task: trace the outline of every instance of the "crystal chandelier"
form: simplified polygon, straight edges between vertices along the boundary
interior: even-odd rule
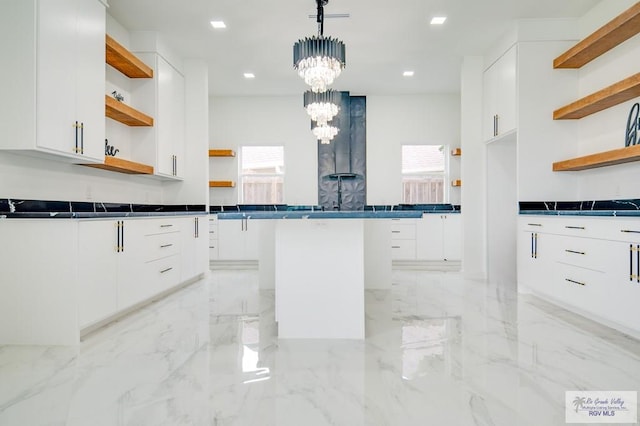
[[[294,67],[307,84],[311,86],[311,91],[318,93],[326,92],[328,86],[338,77],[345,66],[345,46],[340,40],[323,36],[324,20],[324,7],[328,2],[328,0],[316,0],[317,10],[318,36],[308,37],[300,40],[294,44],[293,51],[293,57]]]
[[[306,91],[304,94],[304,107],[311,118],[319,126],[325,125],[335,117],[339,110],[339,101],[340,93],[333,90],[329,90],[322,93],[318,93],[311,91]]]
[[[337,135],[339,129],[333,126],[327,125],[320,125],[313,128],[312,132],[320,142],[322,144],[329,144],[333,138]]]

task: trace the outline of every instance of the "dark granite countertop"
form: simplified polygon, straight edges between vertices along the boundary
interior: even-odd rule
[[[623,199],[619,200],[599,200],[577,201],[527,201],[519,203],[519,214],[524,215],[565,216],[583,216],[606,217],[640,217],[640,199]]]
[[[260,211],[252,212],[225,212],[217,213],[218,219],[222,220],[245,219],[370,219],[393,218],[418,218],[422,217],[422,212],[409,210],[401,211],[323,211],[309,211],[293,211],[271,212]]]
[[[33,218],[40,219],[72,219],[126,217],[139,217],[197,215],[207,214],[206,205],[168,205],[121,203],[103,203],[66,201],[32,200],[12,199],[0,199],[0,218],[23,219]]]

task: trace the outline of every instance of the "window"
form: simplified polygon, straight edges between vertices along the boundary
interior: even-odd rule
[[[445,145],[402,145],[402,203],[411,204],[444,203],[446,198],[446,188],[445,183],[448,179],[447,175],[448,171],[446,166]]]
[[[242,146],[240,156],[240,202],[244,204],[279,204],[284,202],[283,190],[284,182],[284,150],[282,146]]]

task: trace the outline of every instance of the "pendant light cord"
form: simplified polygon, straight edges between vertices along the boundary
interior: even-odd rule
[[[327,3],[328,5],[328,0],[316,0],[317,4],[317,16],[318,30],[319,36],[323,36],[324,24],[324,7]]]

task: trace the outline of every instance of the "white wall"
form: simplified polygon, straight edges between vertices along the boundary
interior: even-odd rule
[[[242,145],[284,145],[285,167],[284,202],[288,204],[316,205],[318,193],[317,184],[317,142],[311,132],[310,121],[303,107],[302,93],[300,96],[267,97],[211,97],[209,121],[210,125],[210,148],[233,149],[238,154]],[[230,180],[237,181],[238,171],[238,155],[234,158],[209,158],[211,180]],[[233,205],[238,203],[238,185],[234,188],[214,188],[210,190],[210,205]]]
[[[367,204],[397,204],[401,202],[401,146],[405,144],[444,144],[452,148],[460,146],[460,94],[435,94],[429,95],[385,96],[367,96]],[[451,179],[460,178],[460,159],[451,159]],[[450,203],[460,204],[460,188],[452,188],[448,184],[446,189],[450,190]]]
[[[285,145],[285,204],[317,204],[317,143],[310,131],[310,121],[303,108],[301,95],[285,97],[210,97],[210,110],[211,148],[230,149],[238,150],[241,145]],[[396,204],[401,202],[401,144],[444,144],[459,148],[460,134],[460,115],[459,94],[444,95],[386,96],[367,96],[367,204]],[[237,158],[210,158],[210,175],[212,180],[237,180],[238,162]],[[211,205],[237,204],[239,189],[235,188],[215,188],[210,190]],[[450,162],[452,179],[460,177],[460,159],[454,159]],[[451,192],[451,203],[460,204],[460,188],[450,188]]]
[[[579,86],[576,99],[587,95],[617,82],[638,72],[638,58],[640,54],[640,35],[630,39],[587,64],[574,72],[578,74]],[[576,146],[576,154],[581,156],[624,147],[624,134],[629,111],[632,105],[640,100],[637,98],[578,120],[578,142]],[[637,162],[572,173],[577,174],[579,181],[577,199],[583,200],[625,198],[638,198],[637,184],[640,179],[640,168]],[[586,36],[635,3],[629,0],[622,0],[614,2],[601,2],[588,13],[581,21],[582,37]]]
[[[486,168],[486,147],[482,140],[482,73],[484,61],[482,57],[464,57],[461,73],[461,139],[462,155],[461,159],[463,184],[461,197],[463,212],[463,270],[465,277],[475,279],[485,279],[487,274],[486,255]]]

